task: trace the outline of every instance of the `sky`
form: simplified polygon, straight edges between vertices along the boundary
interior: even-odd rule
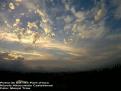
[[[26,69],[37,71],[43,71],[39,68],[41,68],[45,71],[82,71],[101,68],[105,68],[111,66],[111,67],[117,64],[120,64],[121,54],[121,12],[120,14],[121,6],[121,0],[0,0],[0,28],[1,36],[3,33],[3,39],[0,40],[0,48],[1,52],[3,51],[14,52],[18,53],[24,56],[32,56],[29,58],[25,58],[25,60],[21,61],[25,68]],[[32,44],[34,37],[32,36],[36,36],[37,32],[40,36],[36,44]],[[19,69],[23,70],[23,66]],[[33,60],[38,60],[34,63]],[[16,62],[14,66],[16,68]],[[9,67],[13,70],[10,65]],[[6,63],[2,62],[6,65]],[[32,61],[25,61],[30,60]]]

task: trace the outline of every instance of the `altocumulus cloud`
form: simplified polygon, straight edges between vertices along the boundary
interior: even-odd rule
[[[104,68],[112,66],[116,64],[120,64],[121,56],[121,29],[119,26],[117,34],[114,29],[112,34],[110,29],[111,25],[107,26],[106,25],[106,18],[109,12],[107,8],[105,0],[95,0],[96,6],[94,5],[89,9],[83,9],[86,7],[81,6],[77,8],[75,3],[73,4],[75,0],[62,0],[60,7],[57,2],[54,0],[50,0],[52,1],[46,0],[44,3],[44,0],[36,0],[32,1],[26,0],[23,4],[27,9],[31,9],[34,10],[38,8],[37,3],[43,2],[45,6],[40,9],[46,9],[44,14],[47,15],[52,23],[53,29],[55,29],[57,40],[55,37],[56,42],[52,42],[44,44],[43,45],[42,43],[40,47],[32,47],[32,50],[25,51],[26,46],[28,46],[28,44],[23,44],[14,42],[6,41],[0,41],[0,47],[5,49],[9,49],[11,51],[15,51],[19,53],[36,53],[42,56],[39,57],[41,58],[36,59],[32,54],[31,57],[32,59],[28,59],[30,56],[21,61],[12,63],[13,62],[4,62],[0,63],[0,67],[2,68],[14,70],[16,67],[16,71],[36,71],[40,72],[45,71],[55,72],[66,71],[83,71],[95,69]],[[113,14],[114,18],[119,19],[121,18],[120,10],[121,8],[121,1],[119,0],[109,0],[112,4],[112,6],[117,6],[113,12]],[[83,0],[79,0],[80,2],[85,3]],[[58,39],[59,38],[64,41],[63,42],[59,40]],[[49,11],[53,11],[50,14]],[[59,29],[58,26],[62,26]],[[69,45],[67,39],[68,39],[69,39]],[[14,44],[14,48],[12,47]],[[57,4],[58,6],[55,5]],[[87,6],[88,8],[88,3]]]

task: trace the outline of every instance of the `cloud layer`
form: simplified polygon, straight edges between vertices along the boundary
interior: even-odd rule
[[[24,56],[24,60],[16,62],[6,61],[2,61],[0,64],[1,69],[9,69],[14,70],[16,67],[16,71],[41,71],[39,72],[46,71],[54,72],[67,71],[83,71],[102,68],[106,68],[116,64],[120,64],[121,55],[121,28],[118,26],[117,30],[111,28],[113,25],[107,24],[107,19],[111,19],[109,13],[113,12],[111,16],[114,26],[117,24],[116,20],[120,21],[120,10],[121,4],[120,0],[110,0],[110,2],[107,2],[104,0],[94,0],[96,1],[89,0],[93,4],[89,4],[84,0],[77,0],[81,2],[76,3],[75,0],[64,0],[60,1],[52,0],[22,0],[20,4],[16,4],[15,10],[4,12],[1,9],[0,13],[0,17],[3,21],[7,21],[6,23],[1,25],[1,30],[0,34],[5,33],[7,36],[0,40],[0,51],[14,52],[23,56]],[[31,41],[26,43],[24,38],[24,42],[18,40],[15,34],[11,30],[9,27],[5,27],[6,25],[11,27],[15,21],[15,17],[22,20],[20,27],[25,28],[28,32],[29,28],[27,25],[26,21],[38,23],[35,25],[40,26],[36,30],[41,33],[41,29],[45,32],[42,36],[46,36],[50,33],[55,36],[53,40],[49,40],[45,38],[40,38],[36,44],[36,45],[31,44]],[[110,8],[116,6],[113,10],[109,11]],[[110,7],[109,7],[107,3],[111,3]],[[9,23],[13,20],[14,22]],[[31,38],[26,39],[30,40]],[[14,38],[10,36],[14,36]]]

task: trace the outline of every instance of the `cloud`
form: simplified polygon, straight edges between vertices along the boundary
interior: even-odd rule
[[[119,0],[112,0],[112,4],[116,6],[116,10],[114,12],[114,17],[118,19],[121,19],[121,11],[120,13],[121,7],[121,1]]]
[[[78,10],[77,12],[76,10],[74,6],[74,5],[69,4],[70,6],[70,12],[73,14],[70,16],[73,16],[73,17],[69,17],[69,16],[68,14],[66,18],[64,18],[65,22],[65,24],[64,29],[68,31],[68,32],[72,31],[70,32],[79,33],[77,34],[79,38],[84,39],[96,39],[100,38],[104,36],[107,30],[106,29],[104,17],[106,13],[106,11],[105,7],[104,2],[99,2],[99,4],[91,9],[90,11]],[[91,16],[92,20],[88,20],[88,18],[90,18]],[[74,17],[76,18],[74,21],[73,20],[72,22],[73,18]],[[68,3],[63,3],[66,4]],[[69,23],[66,23],[67,22]]]
[[[64,18],[65,23],[70,23],[71,21],[72,23],[73,17],[69,15]]]
[[[120,39],[121,41],[121,35],[120,33],[116,34],[110,34],[110,32],[109,28],[105,25],[106,21],[104,19],[105,14],[106,16],[107,10],[106,12],[106,7],[102,6],[97,6],[93,7],[90,11],[79,10],[77,11],[74,7],[74,6],[70,4],[65,2],[65,0],[62,1],[64,1],[64,5],[66,10],[61,10],[64,9],[56,6],[56,10],[59,12],[56,16],[63,21],[59,21],[59,27],[62,23],[64,30],[59,29],[65,33],[68,32],[68,34],[67,35],[63,37],[63,35],[57,35],[62,38],[63,38],[63,39],[67,37],[73,40],[72,41],[71,43],[64,44],[64,43],[55,38],[56,39],[52,41],[48,41],[40,39],[35,46],[30,43],[26,43],[18,41],[15,37],[13,38],[11,33],[7,33],[11,35],[12,36],[4,36],[7,38],[3,40],[0,40],[0,51],[3,51],[14,52],[18,54],[23,55],[25,59],[20,61],[21,62],[17,61],[12,62],[7,60],[1,62],[0,65],[1,69],[7,69],[19,71],[35,71],[41,72],[43,71],[58,72],[79,71],[83,71],[95,69],[108,67],[108,65],[111,65],[120,64],[121,55],[121,44]],[[34,10],[38,9],[43,10],[38,13],[45,19],[48,16],[52,17],[52,15],[47,12],[44,12],[47,7],[41,6],[42,5],[38,6],[37,7],[39,0],[34,0],[36,1],[30,0],[23,0],[23,4],[28,10],[30,9],[34,11]],[[120,8],[120,4],[116,2],[120,1],[121,0],[117,0],[113,2],[115,2]],[[1,15],[0,18],[4,17],[5,19],[4,15]],[[61,11],[64,14],[59,15]],[[52,24],[56,25],[58,24],[54,23]],[[60,30],[56,30],[57,33]],[[27,39],[31,41],[31,38]],[[16,40],[17,41],[12,41],[12,40]],[[53,14],[54,10],[52,13]],[[46,22],[45,25],[47,24]]]
[[[107,39],[116,40],[121,40],[121,33],[117,34],[111,34],[106,37]]]
[[[106,38],[108,39],[103,38],[103,40],[101,39],[97,39],[93,40],[89,39],[88,40],[84,39],[81,41],[79,47],[76,47],[76,48],[70,45],[65,45],[61,43],[51,42],[41,42],[41,46],[40,44],[37,44],[36,47],[30,45],[32,44],[23,44],[21,43],[0,41],[0,47],[5,49],[6,51],[10,50],[8,51],[14,52],[21,55],[24,55],[25,59],[20,61],[20,62],[15,60],[13,63],[10,60],[6,61],[0,63],[1,66],[0,67],[7,70],[9,69],[13,71],[29,72],[27,71],[33,72],[37,71],[38,72],[59,72],[78,71],[84,71],[88,70],[104,68],[104,67],[108,67],[108,65],[120,63],[119,59],[121,58],[120,53],[121,55],[121,43],[115,43],[115,45],[112,41],[116,40],[115,39],[113,35],[111,38]],[[28,50],[25,50],[25,48],[28,48]],[[14,48],[13,46],[14,44]]]

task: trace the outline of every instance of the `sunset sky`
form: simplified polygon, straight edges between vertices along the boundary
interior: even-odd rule
[[[0,52],[6,52],[15,53],[23,56],[25,60],[21,60],[23,65],[19,68],[18,63],[13,64],[9,64],[5,62],[0,63],[0,65],[6,65],[2,68],[9,68],[13,70],[14,67],[21,70],[25,69],[35,71],[82,71],[101,68],[105,68],[116,64],[120,64],[121,56],[121,12],[120,14],[121,6],[121,0],[0,0]],[[33,42],[37,37],[37,41]]]

